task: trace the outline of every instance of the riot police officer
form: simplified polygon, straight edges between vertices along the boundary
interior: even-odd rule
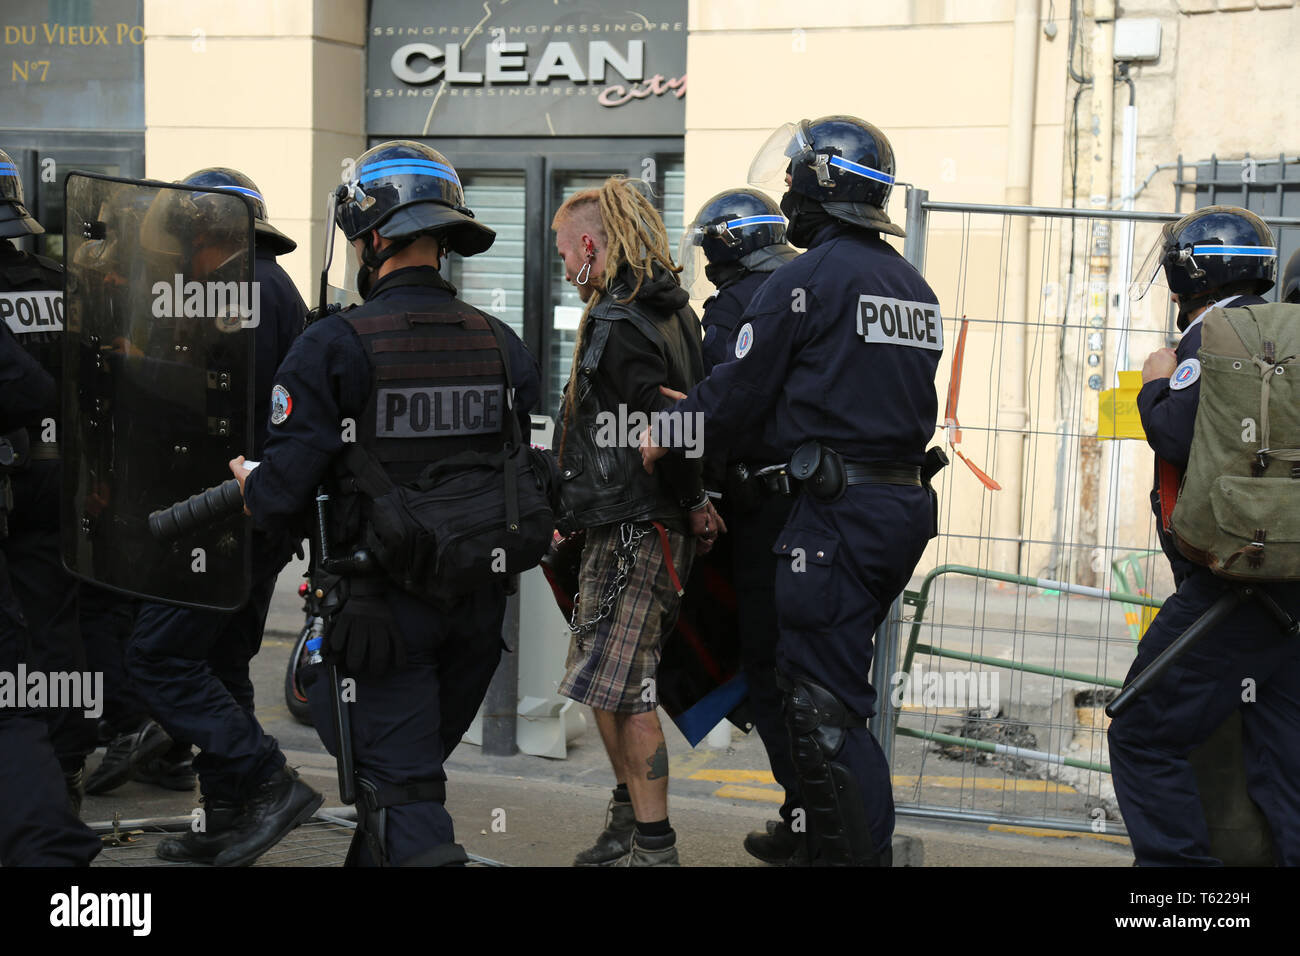
[[[934,379],[943,344],[938,299],[921,276],[879,234],[902,235],[884,211],[894,179],[893,149],[882,132],[860,119],[840,115],[784,126],[771,137],[751,166],[751,185],[788,184],[779,206],[789,220],[788,241],[809,250],[774,272],[745,309],[732,361],[718,367],[677,406],[680,412],[704,414],[706,454],[715,455],[764,427],[799,490],[787,522],[771,548],[779,559],[774,591],[779,633],[776,657],[808,833],[810,862],[819,865],[889,865],[894,815],[889,767],[867,725],[878,693],[869,680],[874,633],[905,585],[937,527],[923,468],[938,415]],[[667,452],[646,443],[647,463]]]
[[[245,605],[233,613],[141,602],[126,654],[129,675],[162,727],[181,747],[170,755],[173,764],[184,764],[191,742],[201,749],[193,761],[205,809],[205,828],[161,841],[155,850],[160,858],[176,861],[216,862],[219,854],[237,845],[240,850],[220,863],[239,866],[252,861],[319,806],[323,798],[285,768],[285,759],[274,738],[265,733],[256,719],[249,663],[259,648],[278,573],[299,543],[289,535],[253,532],[252,592]],[[308,310],[275,256],[291,252],[297,245],[267,222],[266,203],[253,181],[235,169],[207,168],[185,177],[181,184],[243,195],[252,208],[255,244],[254,271],[258,321],[254,331],[254,387],[253,454],[261,454],[270,415],[274,371],[301,330]],[[180,195],[178,212],[200,218],[226,206],[217,192],[167,193],[164,201]],[[205,273],[214,274],[226,252],[216,241],[185,251]],[[195,231],[200,241],[221,231],[215,226],[210,232]]]
[[[683,268],[682,283],[695,299],[704,296],[710,283],[715,291],[706,299],[701,322],[705,330],[703,346],[706,373],[732,357],[730,340],[746,307],[767,276],[799,253],[785,242],[786,221],[775,202],[756,189],[731,189],[719,193],[705,203],[684,232],[678,259]]]
[[[27,430],[23,440],[28,449],[10,480],[13,497],[7,538],[0,545],[7,558],[11,580],[31,630],[33,662],[47,672],[85,671],[85,656],[78,624],[77,587],[61,564],[59,546],[59,402],[57,389],[61,381],[63,325],[63,269],[55,260],[17,250],[11,239],[45,232],[25,207],[21,180],[11,158],[0,150],[0,315],[26,350],[54,377],[56,391],[45,409]],[[96,747],[95,724],[80,710],[53,707],[44,712],[73,805],[79,809],[84,782],[84,758]]]
[[[269,531],[301,522],[321,491],[329,510],[321,533],[331,554],[354,554],[368,530],[357,476],[344,464],[355,454],[376,462],[394,484],[413,482],[440,460],[501,449],[501,431],[513,413],[527,435],[529,412],[541,394],[538,367],[519,339],[499,321],[464,304],[437,270],[447,254],[475,255],[488,250],[496,236],[466,208],[459,178],[445,156],[421,144],[397,140],[365,151],[334,218],[359,258],[357,286],[366,299],[362,307],[327,315],[308,327],[276,373],[269,439],[258,469],[249,473],[240,458],[231,463],[255,522]],[[470,724],[500,659],[506,575],[442,606],[392,585],[385,576],[330,575],[318,547],[313,554],[312,582],[331,621],[328,648],[345,681],[354,682],[354,702],[349,702],[360,822],[348,861],[352,865],[457,865],[466,862],[446,809],[444,761]],[[318,729],[331,753],[340,752],[329,714],[336,688],[314,668],[308,692]],[[496,410],[452,419],[447,397],[474,393],[474,408]],[[512,405],[497,404],[508,374],[515,391]]]
[[[1285,268],[1282,280],[1280,284],[1282,300],[1291,303],[1300,303],[1300,249],[1297,249],[1290,258]]]
[[[1213,865],[1219,862],[1211,853],[1209,831],[1189,756],[1235,709],[1241,712],[1247,789],[1270,823],[1279,861],[1287,865],[1300,864],[1300,843],[1295,836],[1300,810],[1294,783],[1300,776],[1300,648],[1257,603],[1249,600],[1180,658],[1148,692],[1112,721],[1108,735],[1113,778],[1120,807],[1139,865]],[[1177,327],[1183,335],[1176,349],[1159,348],[1145,360],[1138,407],[1147,439],[1156,456],[1156,481],[1151,497],[1159,539],[1172,568],[1176,589],[1146,631],[1126,682],[1130,682],[1225,593],[1230,583],[1188,559],[1178,548],[1168,524],[1191,449],[1200,391],[1201,324],[1209,310],[1262,304],[1276,277],[1276,242],[1267,224],[1245,209],[1212,205],[1163,227],[1137,277],[1134,294],[1139,299],[1162,278],[1178,308]],[[1300,614],[1300,585],[1260,585],[1290,615]],[[1250,704],[1243,701],[1243,680],[1257,688]]]
[[[723,461],[707,460],[705,482],[724,491],[719,509],[732,535],[731,558],[742,666],[747,681],[755,725],[767,753],[775,780],[786,790],[778,820],[747,836],[744,845],[748,852],[767,863],[787,863],[802,847],[802,835],[790,824],[799,805],[798,784],[790,752],[790,739],[782,714],[782,693],[776,683],[775,652],[778,636],[773,589],[778,561],[771,548],[788,516],[794,499],[780,492],[780,456],[765,428],[740,436]],[[756,189],[729,189],[707,200],[684,232],[679,256],[683,286],[698,298],[707,282],[717,290],[705,301],[703,315],[705,372],[734,358],[742,315],[768,276],[799,253],[785,242],[787,221],[774,201]]]
[[[79,819],[69,804],[62,775],[43,720],[29,710],[0,705],[0,808],[0,866],[87,865],[100,850],[100,841]],[[0,433],[25,435],[26,428],[38,423],[57,394],[51,377],[20,344],[5,323],[0,323]],[[26,614],[11,585],[4,552],[0,550],[0,672],[16,676],[19,663],[30,661]],[[0,463],[10,462],[15,448],[8,437],[0,439]],[[7,485],[9,477],[0,465],[0,485]],[[0,538],[5,534],[5,520],[0,517]],[[2,487],[0,496],[7,496],[8,487]],[[40,229],[32,220],[28,226]]]

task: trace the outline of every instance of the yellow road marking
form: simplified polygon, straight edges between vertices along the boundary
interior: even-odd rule
[[[950,789],[966,789],[1044,793],[1072,793],[1077,792],[1070,786],[1049,781],[1028,779],[987,777],[933,776],[893,775],[892,780],[894,786],[915,789],[919,778],[921,786]]]
[[[761,771],[737,769],[711,769],[698,771],[690,775],[691,779],[730,783],[757,783],[776,784],[773,775],[768,771]]]
[[[717,797],[760,801],[780,804],[784,802],[784,790],[773,790],[736,784],[727,784],[715,791],[713,795]]]
[[[1116,835],[1048,829],[1040,829],[1018,826],[993,824],[988,827],[989,832],[1000,832],[1039,837],[1072,838],[1089,838],[1129,846],[1131,841],[1126,837]]]
[[[702,748],[692,750],[683,754],[670,756],[670,776],[697,778],[696,771],[715,758],[718,752]]]
[[[768,770],[722,770],[719,766],[689,774],[682,770],[678,773],[694,780],[709,780],[727,785],[714,792],[714,796],[731,797],[742,800],[775,800],[779,804],[784,798],[783,791],[744,786],[751,783],[766,783],[776,787],[776,781]],[[1020,793],[1075,793],[1074,788],[1047,780],[1026,780],[995,777],[919,777],[923,787],[938,787],[947,790],[990,790]],[[892,786],[915,790],[919,778],[907,774],[894,774]]]

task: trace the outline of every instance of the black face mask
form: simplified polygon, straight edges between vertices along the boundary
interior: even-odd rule
[[[817,233],[826,225],[834,221],[833,217],[826,213],[821,204],[792,190],[787,190],[780,202],[780,208],[789,223],[786,233],[786,240],[792,245],[803,248],[809,248]]]
[[[747,271],[739,262],[727,262],[725,263],[708,263],[705,267],[705,275],[718,291],[745,275]]]

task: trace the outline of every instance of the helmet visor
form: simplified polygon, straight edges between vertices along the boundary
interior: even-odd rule
[[[1170,229],[1167,225],[1158,234],[1141,264],[1133,273],[1128,292],[1131,301],[1138,302],[1145,298],[1153,287],[1164,291],[1166,298],[1168,291],[1164,270]]]
[[[684,268],[679,277],[680,284],[693,299],[702,299],[712,294],[713,288],[707,279],[705,272],[707,261],[702,246],[705,236],[704,228],[692,222],[682,234],[678,250],[677,263]]]
[[[776,129],[759,150],[751,164],[748,176],[748,183],[753,186],[775,192],[783,192],[787,187],[787,176],[790,172],[792,161],[813,148],[806,120],[797,124],[787,123]]]

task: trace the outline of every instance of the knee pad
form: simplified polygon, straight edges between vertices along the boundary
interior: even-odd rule
[[[879,866],[884,862],[875,851],[859,785],[849,768],[836,760],[842,749],[849,729],[867,727],[866,719],[852,713],[832,691],[805,677],[783,678],[781,683],[786,692],[786,717],[791,736],[792,754],[802,793],[808,824],[813,859],[820,864],[836,866]]]
[[[387,849],[387,809],[391,807],[423,802],[445,803],[446,793],[444,780],[413,781],[405,784],[378,784],[357,774],[357,827],[344,866],[363,866],[362,853],[368,854],[369,865],[383,867],[391,865]],[[432,864],[454,866],[454,862]]]

